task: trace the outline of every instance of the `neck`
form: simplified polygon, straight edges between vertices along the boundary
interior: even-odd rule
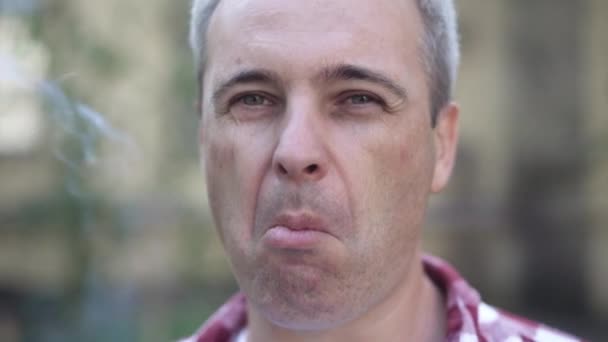
[[[444,302],[441,292],[434,285],[424,272],[419,254],[418,258],[414,258],[410,271],[400,285],[388,296],[377,305],[356,319],[330,329],[318,331],[294,331],[278,327],[265,319],[260,313],[250,306],[249,311],[248,342],[277,341],[302,342],[315,341],[399,341],[403,340],[422,341],[441,341],[445,340],[446,322]]]

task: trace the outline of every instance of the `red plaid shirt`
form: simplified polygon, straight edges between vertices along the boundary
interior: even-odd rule
[[[446,296],[446,308],[447,324],[446,341],[451,342],[573,342],[582,340],[535,322],[524,319],[493,307],[482,302],[477,291],[468,284],[453,267],[441,259],[428,255],[423,258],[425,272],[439,288],[443,290]],[[239,342],[246,335],[242,334],[247,323],[246,308],[247,303],[244,295],[240,293],[234,296],[217,311],[199,330],[196,334],[181,342]]]

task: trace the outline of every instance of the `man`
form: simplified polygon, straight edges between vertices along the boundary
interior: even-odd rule
[[[508,315],[481,302],[478,295],[451,267],[437,258],[422,255],[420,239],[429,194],[442,191],[450,176],[457,146],[459,109],[450,99],[459,57],[454,6],[451,0],[345,0],[323,1],[246,0],[198,0],[193,4],[191,40],[200,74],[200,149],[208,186],[209,200],[215,223],[242,292],[231,299],[189,340],[206,341],[576,341],[558,331]]]

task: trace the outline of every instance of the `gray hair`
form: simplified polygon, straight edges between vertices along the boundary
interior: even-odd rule
[[[457,77],[457,71],[460,59],[457,21],[454,0],[415,0],[421,15],[424,28],[424,35],[422,39],[422,54],[421,58],[425,67],[430,90],[431,118],[434,127],[439,112],[451,99],[453,86]],[[191,12],[190,34],[189,38],[195,61],[201,75],[206,61],[205,48],[207,39],[206,35],[211,17],[220,0],[193,0]]]

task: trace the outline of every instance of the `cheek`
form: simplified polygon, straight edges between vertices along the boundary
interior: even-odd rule
[[[367,194],[362,199],[366,202],[358,204],[364,211],[365,216],[372,221],[368,223],[375,228],[376,238],[380,240],[393,239],[391,245],[410,239],[415,241],[421,228],[431,183],[433,170],[430,145],[423,133],[403,131],[403,135],[393,135],[394,139],[386,140],[377,140],[381,143],[370,144],[366,152],[367,160],[360,165],[367,165],[368,170],[360,173],[365,178],[360,178],[365,187],[359,192]]]
[[[268,153],[268,144],[264,141],[253,138],[249,131],[241,128],[225,127],[207,136],[205,143],[205,165],[208,188],[209,203],[218,229],[225,239],[224,243],[229,247],[235,244],[244,249],[251,240],[255,210],[261,180],[267,167]]]
[[[207,147],[204,151],[205,157],[205,165],[209,174],[217,175],[218,174],[222,174],[225,170],[230,169],[230,165],[235,164],[235,147],[232,143],[213,138],[208,141]],[[217,179],[217,177],[213,177],[213,179]]]
[[[398,221],[407,223],[407,229],[415,233],[420,229],[419,225],[424,213],[430,189],[433,172],[432,158],[430,145],[424,136],[413,136],[409,139],[404,139],[404,142],[396,145],[392,156],[387,156],[388,164],[384,166],[384,170],[391,170],[386,179],[385,189],[391,194],[391,200],[397,208],[393,208],[398,216]]]
[[[206,140],[206,145],[201,148],[201,157],[205,171],[208,199],[211,210],[222,241],[224,241],[224,228],[227,224],[226,219],[226,212],[230,212],[232,208],[226,207],[230,205],[228,199],[234,196],[235,189],[231,186],[232,182],[228,180],[235,178],[233,174],[229,175],[235,169],[231,166],[235,163],[234,145],[228,143],[224,143],[212,138]]]
[[[432,176],[432,168],[428,156],[428,148],[415,143],[417,139],[401,139],[401,141],[394,141],[375,148],[373,153],[368,154],[368,160],[360,165],[367,165],[367,171],[361,171],[361,183],[366,185],[358,191],[365,194],[358,206],[358,231],[360,235],[358,243],[362,244],[358,250],[363,251],[360,257],[370,265],[369,269],[380,272],[373,277],[386,277],[386,274],[392,272],[397,276],[407,273],[408,260],[418,247]],[[387,278],[387,285],[392,281]]]

